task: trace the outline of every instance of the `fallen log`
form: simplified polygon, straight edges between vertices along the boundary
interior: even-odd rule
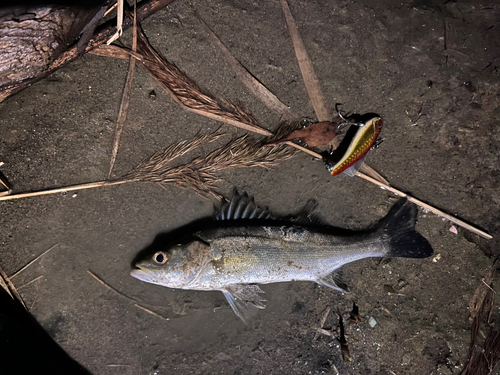
[[[59,68],[104,43],[116,32],[116,19],[109,20],[96,28],[109,6],[107,1],[93,1],[85,5],[69,6],[55,6],[19,7],[0,8],[0,102],[52,73]],[[137,6],[137,20],[140,22],[172,2],[174,0],[145,0]],[[129,18],[125,18],[123,22],[123,30],[127,29],[133,25]]]

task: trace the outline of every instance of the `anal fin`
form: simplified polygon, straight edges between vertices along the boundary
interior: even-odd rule
[[[343,270],[339,269],[315,281],[319,284],[330,288],[344,293],[347,292],[347,286],[345,282],[343,281],[342,276],[342,271]]]
[[[245,324],[247,324],[255,308],[260,309],[264,309],[266,300],[262,298],[259,294],[264,292],[258,285],[240,284],[227,285],[222,291],[231,307],[237,316],[242,319]]]

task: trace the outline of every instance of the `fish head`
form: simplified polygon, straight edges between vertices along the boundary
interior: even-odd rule
[[[131,276],[145,282],[164,286],[172,288],[178,288],[189,289],[189,285],[193,283],[198,277],[210,260],[210,245],[200,240],[196,239],[181,243],[159,251],[134,264],[137,268],[131,271]]]

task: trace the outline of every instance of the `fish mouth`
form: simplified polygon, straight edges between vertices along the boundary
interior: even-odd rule
[[[151,283],[152,282],[151,275],[143,270],[141,269],[133,269],[130,273],[131,276],[137,279],[142,281]]]

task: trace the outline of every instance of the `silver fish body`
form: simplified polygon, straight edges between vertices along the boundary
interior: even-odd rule
[[[172,288],[199,290],[219,290],[223,292],[234,311],[242,319],[246,321],[251,307],[264,308],[263,300],[258,294],[263,292],[256,284],[296,281],[312,281],[342,291],[337,271],[345,264],[368,257],[399,257],[422,258],[432,255],[432,249],[429,243],[414,230],[417,213],[416,206],[403,200],[397,203],[390,212],[374,229],[361,232],[349,232],[331,228],[318,228],[293,222],[265,221],[262,226],[258,220],[252,220],[251,211],[257,216],[270,215],[253,203],[247,196],[236,196],[218,212],[218,219],[224,218],[220,226],[195,232],[175,245],[137,263],[137,269],[132,271],[131,275],[143,281]]]

